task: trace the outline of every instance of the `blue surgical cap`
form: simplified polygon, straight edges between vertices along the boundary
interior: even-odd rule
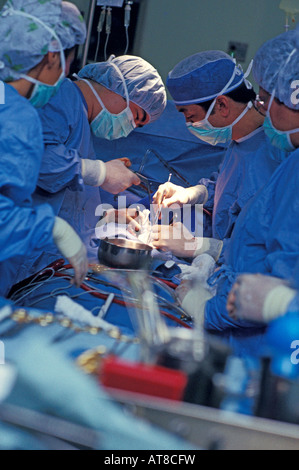
[[[28,72],[39,63],[51,48],[53,46],[57,48],[57,42],[54,31],[53,33],[38,21],[42,21],[49,29],[53,30],[59,21],[61,14],[61,0],[42,1],[34,0],[8,0],[0,13],[0,79],[4,81],[12,81],[20,78],[20,74]]]
[[[80,78],[92,80],[102,85],[106,88],[124,97],[125,93],[123,82],[117,69],[111,64],[111,60],[115,64],[120,71],[124,79],[127,86],[130,101],[141,107],[150,117],[151,122],[157,120],[161,115],[165,109],[167,100],[165,87],[161,78],[156,69],[142,58],[134,56],[125,55],[114,58],[112,58],[105,62],[90,64],[84,67],[78,74]]]
[[[62,8],[61,17],[55,29],[55,31],[59,38],[62,44],[64,50],[73,48],[74,46],[79,45],[84,43],[86,39],[86,25],[83,17],[78,8],[72,3],[66,1],[62,1]]]
[[[298,100],[291,100],[294,92],[293,82],[299,80],[299,31],[297,29],[282,34],[268,41],[261,46],[254,59],[253,74],[256,81],[264,90],[271,94],[276,89],[275,96],[277,98],[288,107],[292,109],[299,109]]]
[[[176,105],[186,105],[208,101],[216,98],[222,91],[229,82],[232,77],[235,69],[236,75],[229,87],[224,93],[228,93],[241,85],[245,80],[244,74],[241,68],[237,67],[234,59],[224,52],[215,50],[198,53],[189,57],[178,63],[168,75],[166,84],[171,95]]]

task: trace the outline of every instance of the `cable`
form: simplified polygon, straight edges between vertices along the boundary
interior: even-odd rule
[[[126,47],[124,53],[124,55],[126,55],[128,51],[129,45],[129,38],[128,29],[130,25],[131,11],[131,6],[133,3],[133,1],[128,0],[126,4],[125,9],[124,24],[126,35]]]
[[[102,10],[100,15],[99,22],[97,28],[98,36],[96,52],[95,54],[94,61],[97,62],[98,55],[100,43],[100,36],[103,29],[106,16],[106,7],[104,6],[103,5]]]
[[[104,49],[104,53],[105,61],[107,61],[107,48],[111,32],[112,16],[112,8],[110,7],[107,8],[106,23],[106,40]]]

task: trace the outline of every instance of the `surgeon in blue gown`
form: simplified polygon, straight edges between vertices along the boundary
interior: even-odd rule
[[[220,51],[205,51],[184,59],[168,75],[167,86],[174,100],[178,111],[184,114],[190,132],[206,143],[213,145],[229,144],[219,170],[209,178],[202,178],[197,186],[186,189],[170,183],[161,185],[154,198],[157,204],[161,203],[162,193],[164,197],[163,207],[168,207],[172,204],[204,204],[204,207],[213,213],[212,226],[212,237],[219,240],[229,239],[239,214],[246,204],[269,179],[285,156],[285,152],[274,147],[266,136],[263,127],[264,117],[259,112],[255,93],[243,72],[231,57]],[[176,240],[163,241],[163,232],[156,244],[156,248],[175,249],[177,255],[184,255],[183,245],[180,253]]]
[[[288,153],[288,157],[283,161],[270,180],[248,204],[239,217],[225,254],[226,264],[221,267],[209,281],[217,287],[217,294],[206,302],[204,313],[204,324],[206,329],[215,332],[223,332],[231,329],[238,332],[251,332],[258,326],[262,330],[269,320],[280,315],[288,309],[288,305],[294,300],[295,293],[291,286],[285,284],[281,285],[281,279],[289,282],[296,268],[299,257],[299,232],[298,228],[299,210],[298,190],[299,178],[298,166],[299,128],[299,103],[294,98],[296,90],[292,85],[298,76],[299,48],[298,32],[291,31],[283,34],[265,43],[256,54],[254,65],[254,76],[260,87],[260,96],[263,103],[263,110],[267,116],[264,123],[265,131],[274,145]],[[228,313],[226,305],[229,293],[237,278],[241,273],[252,274],[262,274],[276,278],[275,280],[258,278],[261,287],[255,291],[251,289],[251,295],[243,297],[245,304],[251,303],[251,313],[255,302],[259,305],[257,310],[259,317],[236,315],[230,301]],[[183,302],[193,297],[193,302],[200,290],[196,294],[189,292]],[[267,299],[264,305],[265,295]]]
[[[0,170],[1,179],[0,188],[0,201],[1,211],[0,232],[1,246],[0,250],[1,294],[7,295],[19,266],[21,256],[28,257],[35,250],[45,250],[54,243],[61,254],[70,261],[75,269],[76,284],[80,284],[85,275],[87,268],[86,250],[81,240],[70,226],[60,218],[56,217],[50,205],[33,206],[31,196],[36,186],[43,150],[42,128],[37,112],[34,108],[45,104],[57,90],[64,75],[64,54],[57,35],[52,28],[61,20],[61,2],[57,0],[45,5],[24,0],[8,1],[1,11],[0,20],[1,41],[0,50],[0,77],[4,83],[5,103],[0,105],[0,151],[1,155]]]
[[[140,179],[126,167],[128,159],[124,162],[119,158],[105,163],[96,158],[92,137],[111,141],[128,135],[135,129],[159,118],[166,106],[166,94],[164,85],[157,71],[147,62],[140,57],[130,56],[120,56],[101,63],[87,65],[79,73],[75,82],[68,79],[64,80],[56,96],[40,111],[45,145],[45,149],[38,182],[38,187],[34,195],[34,202],[38,204],[45,202],[50,203],[55,213],[69,222],[81,236],[87,248],[90,261],[96,261],[97,247],[93,240],[95,236],[95,228],[101,214],[99,207],[101,203],[99,187],[115,195],[134,184],[140,184]],[[24,278],[26,273],[35,273],[59,257],[57,251],[54,247],[41,256],[37,254],[31,261],[31,267],[27,262],[18,275],[18,280]]]

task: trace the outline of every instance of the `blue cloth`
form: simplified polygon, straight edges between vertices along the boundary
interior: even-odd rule
[[[225,93],[228,93],[238,87],[244,80],[244,73],[236,64],[232,57],[222,51],[212,50],[198,53],[186,58],[176,65],[172,71],[168,75],[166,85],[172,97],[177,105],[186,105],[208,101],[217,97],[230,81],[235,69],[237,73]]]
[[[209,194],[209,198],[205,206],[209,211],[213,213],[212,228],[213,232],[213,238],[223,240],[230,237],[238,216],[245,205],[270,178],[278,166],[278,162],[274,161],[272,154],[281,153],[281,151],[272,146],[265,134],[263,128],[259,128],[247,137],[231,143],[226,153],[218,174],[214,172],[210,179],[203,178],[198,182],[206,186]]]
[[[34,249],[43,250],[52,242],[52,233],[54,222],[53,211],[49,205],[37,206],[33,209],[31,196],[36,186],[39,168],[43,152],[41,124],[36,110],[10,85],[5,85],[5,104],[0,106],[0,151],[1,155],[0,164],[0,237],[1,241],[0,260],[0,295],[6,295],[15,278],[15,272],[22,261],[22,257],[26,256],[32,253]]]
[[[86,245],[90,259],[96,257],[96,249],[90,245],[98,219],[95,215],[96,208],[101,202],[98,188],[84,185],[81,172],[81,158],[95,159],[95,154],[91,138],[91,133],[87,115],[87,106],[84,98],[78,87],[68,79],[65,78],[56,96],[43,108],[38,112],[42,123],[45,149],[40,169],[39,179],[37,183],[38,187],[33,196],[33,201],[36,205],[46,202],[52,206],[55,214],[65,220],[74,228]],[[19,272],[18,281],[38,271],[61,256],[54,244],[50,250],[43,254],[36,252],[32,258],[26,262]]]
[[[89,64],[84,67],[78,74],[80,78],[92,80],[102,85],[106,88],[126,99],[126,91],[124,85],[124,81],[127,89],[129,100],[137,105],[145,111],[149,115],[151,123],[156,121],[162,114],[166,106],[167,99],[165,87],[159,74],[154,67],[142,58],[134,56],[125,55],[113,58],[111,58],[104,62]]]
[[[42,1],[22,0],[8,0],[0,13],[0,29],[1,33],[0,50],[0,79],[7,81],[11,81],[15,79],[19,79],[21,73],[25,73],[41,62],[44,57],[49,51],[49,47],[54,38],[54,34],[48,30],[56,26],[60,20],[61,12],[61,0]],[[24,13],[32,16],[28,17],[21,14]],[[42,21],[46,26],[44,26],[38,21]]]
[[[101,139],[94,138],[94,145],[97,156],[104,161],[108,161],[119,156],[131,158],[133,170],[138,171],[147,151],[154,150],[159,156],[185,179],[187,184],[172,171],[171,182],[185,187],[196,185],[200,177],[210,177],[211,173],[217,169],[223,158],[226,147],[222,146],[213,147],[201,141],[190,133],[186,128],[184,115],[179,114],[173,102],[168,100],[166,108],[159,120],[133,131],[126,139],[122,138],[111,142]],[[153,187],[153,192],[161,184],[167,182],[170,171],[157,157],[153,152],[148,152],[148,157],[145,163],[142,173],[156,183]],[[109,200],[109,195],[101,190],[102,201]],[[138,191],[141,197],[147,196],[146,191]],[[138,187],[133,187],[132,190],[136,191]]]
[[[256,54],[253,64],[253,74],[255,79],[260,86],[270,94],[276,89],[275,97],[291,109],[299,109],[299,104],[297,99],[292,99],[293,95],[292,91],[296,91],[292,87],[292,83],[298,77],[299,69],[299,54],[298,50],[299,42],[299,28],[289,31],[269,40],[262,45]]]
[[[64,50],[73,48],[74,46],[82,44],[85,42],[87,33],[84,19],[80,11],[77,6],[70,2],[66,1],[62,1],[62,8],[60,20],[56,26],[55,31],[61,42],[62,46]]]
[[[226,328],[249,327],[248,322],[235,321],[230,318],[226,310],[226,304],[227,296],[236,278],[239,273],[258,273],[275,276],[285,279],[291,279],[294,270],[299,258],[299,235],[298,224],[299,198],[298,194],[299,174],[298,170],[299,160],[299,150],[296,150],[280,165],[270,180],[248,204],[241,213],[236,223],[232,236],[224,254],[227,266],[221,270],[217,284],[217,295],[206,303],[205,318],[205,328],[223,332]]]

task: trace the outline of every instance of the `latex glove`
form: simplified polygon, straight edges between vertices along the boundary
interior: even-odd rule
[[[296,291],[288,287],[287,281],[274,277],[266,276],[259,274],[247,274],[239,277],[237,281],[234,285],[228,297],[227,304],[227,310],[230,316],[235,319],[245,319],[262,323],[267,323],[276,318],[285,314],[289,304],[296,295]]]
[[[219,259],[223,245],[222,241],[210,238],[199,237],[195,238],[181,222],[176,222],[172,225],[157,225],[152,228],[152,243],[154,247],[163,251],[171,251],[173,255],[184,258],[194,258],[205,253],[210,255],[216,262]]]
[[[117,160],[113,160],[106,163],[106,176],[101,188],[106,191],[113,194],[117,194],[122,192],[131,186],[140,184],[140,178],[127,168],[127,159],[119,160],[118,158]]]
[[[165,208],[175,204],[181,207],[186,204],[194,205],[195,203],[202,204],[206,204],[208,197],[208,191],[204,185],[198,185],[193,187],[187,188],[182,187],[174,184],[170,182],[164,184],[159,186],[158,191],[154,194],[153,199],[154,204],[161,205]]]
[[[143,219],[143,214],[136,209],[132,208],[130,209],[123,209],[117,210],[111,209],[105,212],[104,216],[99,221],[96,226],[101,227],[110,223],[113,223],[117,225],[127,225],[130,232],[134,234],[140,231]]]
[[[53,238],[56,245],[61,254],[67,259],[74,269],[74,279],[73,283],[78,287],[82,284],[88,269],[88,262],[86,253],[86,249],[79,237],[70,225],[65,221],[59,217],[56,217],[53,229]]]
[[[175,289],[176,297],[183,309],[194,319],[195,327],[199,328],[203,328],[204,318],[204,314],[206,302],[212,298],[213,294],[206,289],[203,285],[188,281],[182,281],[180,285]]]
[[[193,257],[197,248],[197,240],[188,230],[181,222],[176,222],[172,225],[156,225],[152,227],[151,242],[155,248],[164,251],[171,251],[173,255],[188,258]]]

